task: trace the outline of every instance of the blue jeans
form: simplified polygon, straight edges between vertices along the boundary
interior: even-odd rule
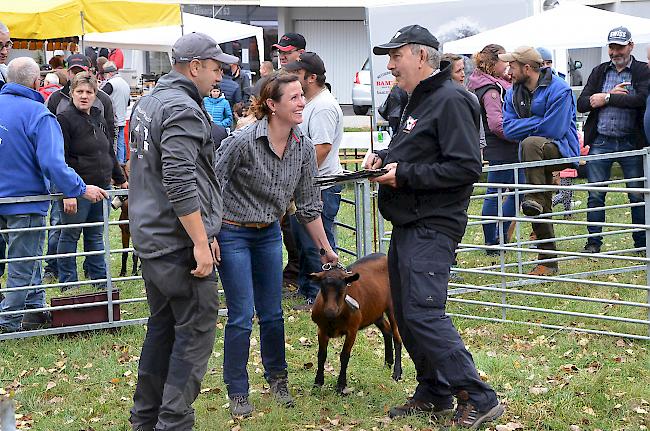
[[[515,180],[515,172],[512,168],[511,170],[489,171],[487,174],[487,183],[501,183],[514,184]],[[491,223],[489,224],[483,224],[483,231],[486,245],[495,245],[499,243],[498,236],[498,223]],[[492,196],[484,199],[482,210],[482,216],[498,216],[498,196]],[[505,217],[511,217],[515,215],[515,196],[511,195],[506,197],[502,204],[502,215]],[[524,172],[520,169],[518,172],[518,184],[525,184],[525,179]],[[498,161],[490,161],[488,165],[493,166],[505,164],[512,162]],[[487,194],[496,194],[499,189],[491,187],[487,189]],[[504,222],[503,226],[504,236],[510,227],[510,222]],[[525,195],[520,195],[520,202],[522,202]],[[502,192],[507,191],[502,188]]]
[[[124,132],[125,126],[119,126],[116,128],[117,136],[116,155],[117,159],[120,164],[126,164],[126,145],[125,141]]]
[[[104,250],[102,225],[87,227],[65,228],[61,230],[58,248],[58,254],[73,253],[77,252],[77,242],[83,232],[84,252]],[[80,223],[103,222],[103,200],[94,204],[84,198],[77,198],[77,214],[66,214],[63,210],[63,201],[59,203],[61,208],[62,224],[75,224]],[[59,279],[61,283],[78,281],[76,257],[58,258]],[[91,279],[106,278],[106,263],[102,254],[86,256],[84,268],[88,270],[88,274]]]
[[[225,328],[224,341],[224,357],[223,376],[229,396],[248,395],[249,385],[247,369],[253,318],[255,312],[259,320],[261,356],[267,380],[275,375],[286,372],[284,325],[282,306],[282,241],[279,223],[275,222],[268,227],[262,229],[239,227],[224,223],[218,236],[222,259],[218,269],[225,295],[228,312],[228,320]]]
[[[291,221],[292,229],[300,255],[300,264],[298,281],[300,293],[309,299],[314,299],[319,291],[319,285],[309,279],[309,274],[322,271],[322,265],[320,258],[319,250],[315,246],[312,239],[304,225],[300,224],[295,215],[291,215]],[[320,191],[323,204],[323,209],[321,217],[325,232],[331,247],[336,250],[336,243],[334,227],[335,218],[338,212],[340,206],[342,186],[338,185]]]
[[[618,162],[622,169],[624,178],[638,178],[644,175],[641,155],[633,157],[623,157],[604,160],[595,160],[587,162],[588,183],[607,181],[611,179],[611,168],[614,161]],[[589,155],[603,154],[624,151],[628,151],[636,149],[631,137],[616,138],[598,135],[590,147]],[[589,192],[588,203],[588,208],[605,207],[606,192]],[[645,224],[644,206],[630,208],[632,223],[637,224]],[[605,211],[587,212],[587,220],[590,222],[605,223]],[[632,233],[635,247],[645,247],[646,243],[644,231]],[[629,203],[636,203],[645,201],[643,195],[638,193],[628,193]],[[602,236],[589,237],[588,243],[602,246]],[[588,233],[602,233],[602,226],[587,226]],[[643,181],[627,183],[627,187],[643,188]]]
[[[14,258],[42,256],[43,250],[45,231],[13,232],[2,235],[7,244],[7,258]],[[11,288],[42,284],[42,270],[41,260],[30,261],[8,262],[7,267],[7,287]],[[25,290],[14,292],[3,292],[5,297],[0,304],[0,312],[4,312],[40,308],[45,307],[45,291],[40,287],[39,289]],[[0,229],[12,229],[36,227],[41,227],[45,225],[45,217],[35,214],[25,214],[23,215],[0,215]],[[0,317],[0,327],[10,331],[16,331],[21,329],[22,314],[13,315]]]
[[[47,231],[47,256],[57,254],[61,230],[59,229],[51,229]],[[61,224],[61,205],[59,201],[52,201],[51,205],[49,221],[51,227],[57,226]],[[50,273],[57,277],[58,277],[58,259],[54,258],[45,259],[46,264],[45,269],[45,273]]]

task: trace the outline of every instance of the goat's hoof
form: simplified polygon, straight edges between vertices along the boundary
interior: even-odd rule
[[[322,382],[314,382],[313,387],[318,389],[322,388],[322,387],[324,383]]]
[[[125,277],[126,275],[126,273],[124,272],[120,272],[119,277]]]
[[[402,376],[401,377],[401,373],[397,374],[398,373],[393,373],[392,378],[395,381],[400,381]]]
[[[340,387],[342,386],[337,386],[337,392],[339,395],[344,397],[349,395],[350,392],[346,386]]]

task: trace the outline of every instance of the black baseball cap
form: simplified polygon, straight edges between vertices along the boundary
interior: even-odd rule
[[[304,70],[310,73],[318,75],[325,75],[326,71],[324,64],[322,60],[316,53],[312,52],[304,52],[300,54],[299,59],[284,66],[284,70],[291,72],[299,70]]]
[[[68,70],[72,69],[74,67],[81,67],[84,71],[88,71],[91,66],[91,62],[89,58],[82,54],[74,54],[69,56],[67,60]]]
[[[176,63],[188,62],[195,60],[203,60],[212,59],[219,62],[227,64],[235,63],[239,61],[238,57],[227,54],[225,54],[213,38],[203,33],[197,32],[193,32],[182,36],[176,41],[172,48],[172,56]]]
[[[611,30],[608,34],[608,44],[615,44],[625,46],[629,44],[632,40],[631,32],[625,27],[618,27]]]
[[[281,51],[301,50],[306,48],[306,41],[303,35],[296,33],[285,33],[280,39],[278,43],[273,45],[273,47]]]
[[[418,44],[432,47],[437,50],[439,49],[439,41],[425,28],[419,25],[409,25],[398,30],[388,43],[376,46],[372,49],[375,55],[387,55],[390,49],[399,48],[408,44]]]

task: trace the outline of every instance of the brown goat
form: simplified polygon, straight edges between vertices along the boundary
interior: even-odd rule
[[[324,367],[329,339],[345,336],[344,346],[340,356],[341,368],[337,383],[337,391],[342,395],[347,385],[347,368],[352,347],[355,341],[358,330],[374,324],[381,330],[384,339],[385,353],[385,364],[389,367],[394,364],[392,378],[397,381],[402,376],[401,355],[402,342],[395,320],[388,276],[387,259],[384,254],[375,253],[358,260],[346,270],[338,267],[310,275],[311,279],[319,283],[320,289],[312,309],[312,319],[318,326],[318,366],[315,379],[315,386],[322,386],[324,382]],[[395,349],[393,357],[393,341]]]
[[[119,225],[121,232],[122,248],[129,248],[131,235],[130,234],[129,224],[121,224]],[[119,218],[120,221],[129,220],[128,207],[128,198],[123,201],[120,207],[121,211]],[[123,252],[121,264],[120,277],[124,277],[126,274],[126,270],[128,259],[128,252]],[[134,252],[133,255],[133,260],[132,275],[135,276],[138,272],[138,258]],[[129,179],[130,169],[130,160],[122,167],[126,178]]]

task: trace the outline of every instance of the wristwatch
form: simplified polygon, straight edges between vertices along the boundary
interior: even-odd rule
[[[605,104],[608,104],[610,100],[611,95],[610,93],[606,93],[604,100]]]

